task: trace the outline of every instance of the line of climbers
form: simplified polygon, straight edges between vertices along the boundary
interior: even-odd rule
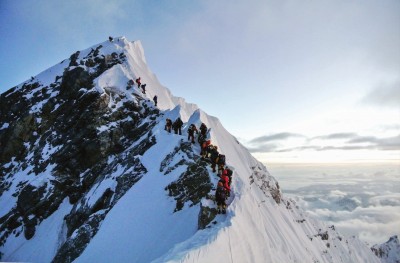
[[[195,133],[198,134],[198,143],[200,144],[201,150],[200,154],[202,159],[211,163],[212,170],[215,174],[217,166],[218,170],[217,176],[221,179],[218,182],[215,197],[218,213],[226,213],[226,201],[230,195],[230,189],[233,171],[227,166],[224,168],[225,164],[225,155],[218,153],[218,147],[211,144],[211,140],[207,139],[207,135],[210,131],[204,123],[202,123],[198,130],[194,124],[191,124],[188,129],[188,138],[194,145],[195,141]],[[173,123],[171,119],[166,119],[165,131],[166,129],[170,134],[173,128],[175,134],[183,135],[181,130],[183,123],[179,116]],[[146,84],[141,84],[141,79],[139,76],[134,82],[131,78],[127,84],[127,89],[131,88],[136,83],[139,90],[141,89],[142,93],[146,95]],[[157,107],[157,96],[155,95],[152,99]],[[110,36],[108,41],[113,42],[113,38]]]
[[[218,182],[215,196],[215,200],[217,204],[217,209],[218,213],[226,214],[226,201],[230,196],[230,189],[232,178],[233,171],[226,165],[226,158],[224,154],[220,154],[216,145],[212,145],[210,139],[207,139],[210,129],[209,130],[203,122],[198,129],[194,124],[190,125],[187,131],[188,133],[188,140],[195,144],[195,134],[199,135],[198,136],[197,140],[200,145],[201,150],[200,154],[202,159],[210,163],[213,173],[217,172],[217,176],[221,179]],[[165,130],[171,133],[172,129],[174,130],[175,134],[183,135],[182,134],[181,130],[183,123],[179,116],[174,122],[168,118],[166,119]]]
[[[127,89],[128,89],[135,85],[133,84],[136,82],[138,86],[138,89],[141,89],[143,94],[146,94],[146,84],[141,84],[141,79],[139,76],[134,82],[133,79],[130,79],[127,84]],[[153,100],[155,104],[156,107],[158,99],[156,94],[153,98]],[[109,41],[112,42],[114,41],[113,37],[109,36]],[[119,42],[119,37],[118,40]]]
[[[166,120],[165,130],[171,133],[172,129],[174,130],[175,134],[183,135],[181,129],[183,124],[182,120],[178,117],[173,123],[172,120],[168,118]]]
[[[130,79],[127,84],[127,89],[131,88],[135,83],[136,82],[138,89],[141,89],[142,93],[145,94],[146,94],[146,85],[148,84],[142,84],[141,82],[141,78],[139,77],[134,81],[133,79]],[[155,104],[155,106],[157,106],[158,98],[156,94],[153,98],[153,100]]]
[[[224,154],[219,154],[217,145],[212,145],[210,139],[207,139],[207,135],[210,130],[203,122],[198,129],[194,124],[191,124],[188,129],[188,140],[195,144],[195,134],[199,134],[197,140],[200,145],[201,150],[200,154],[202,158],[210,163],[214,174],[218,168],[217,175],[220,179],[218,183],[215,195],[215,200],[217,204],[217,209],[218,213],[226,213],[226,201],[230,196],[230,186],[231,184],[233,171],[227,166],[225,168],[226,162],[226,158]],[[173,129],[175,134],[182,135],[182,130],[183,122],[179,116],[174,122],[168,118],[166,119],[165,130],[170,133],[171,133]],[[139,89],[141,88],[143,94],[146,94],[146,84],[141,84],[141,79],[140,77],[135,80]],[[127,89],[134,85],[134,80],[129,80]],[[157,105],[157,96],[155,95],[153,99],[156,107]]]

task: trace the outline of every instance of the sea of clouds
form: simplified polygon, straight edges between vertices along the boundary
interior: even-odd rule
[[[385,164],[318,164],[308,165],[290,164],[268,165],[269,171],[279,182],[285,196],[294,199],[297,204],[313,216],[329,224],[335,225],[339,232],[349,236],[357,236],[370,245],[385,243],[392,235],[400,235],[400,164],[395,163]]]

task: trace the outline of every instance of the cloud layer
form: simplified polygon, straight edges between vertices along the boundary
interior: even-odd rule
[[[281,185],[285,195],[294,199],[299,205],[313,216],[329,224],[333,224],[342,234],[359,236],[362,240],[367,242],[371,245],[385,242],[391,235],[400,234],[400,182],[400,165],[387,165],[377,166],[367,165],[355,167],[348,165],[346,166],[293,166],[289,169],[275,168],[270,169]]]
[[[299,134],[286,132],[280,133],[272,134],[255,138],[245,143],[251,152],[256,153],[281,152],[308,151],[306,150],[317,151],[344,150],[369,150],[392,151],[396,151],[400,150],[400,134],[395,136],[385,137],[381,137],[360,135],[356,133],[335,133],[308,138],[307,136]],[[284,142],[290,139],[297,139],[297,142],[291,143],[286,143]]]
[[[368,93],[361,101],[364,104],[376,106],[381,107],[392,107],[398,109],[400,112],[400,79],[398,79],[390,83],[381,83]]]

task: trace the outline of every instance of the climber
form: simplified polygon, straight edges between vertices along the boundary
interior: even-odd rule
[[[171,133],[172,123],[171,119],[167,118],[166,121],[165,130],[169,132],[170,133]]]
[[[183,124],[182,119],[181,121],[180,117],[178,117],[173,124],[173,127],[176,135],[177,134],[182,135],[181,130],[181,128]]]
[[[212,143],[211,142],[210,140],[208,140],[204,141],[201,145],[201,150],[200,155],[203,157],[201,158],[205,158],[207,154],[207,150],[208,146]]]
[[[222,172],[224,169],[224,167],[226,163],[226,158],[224,154],[219,154],[217,162],[218,168],[218,174],[222,174]]]
[[[212,144],[208,144],[205,150],[204,154],[204,158],[208,161],[210,161],[211,152],[214,150],[214,146]]]
[[[226,191],[226,197],[227,199],[230,195],[230,183],[229,178],[226,174],[222,174],[220,177],[220,178],[219,182],[223,182],[222,183]]]
[[[198,141],[200,145],[201,147],[202,145],[206,140],[206,137],[200,133],[199,135],[198,133]]]
[[[216,165],[218,161],[219,152],[218,151],[218,147],[216,146],[214,146],[210,153],[210,158],[212,171],[215,173],[216,171]]]
[[[112,42],[113,40],[113,39],[110,35],[109,37],[109,41]]]
[[[140,83],[137,85],[142,86],[141,87],[142,89],[142,93],[145,94],[146,94],[146,84],[142,84],[140,85]]]
[[[207,127],[203,122],[200,127],[199,126],[200,132],[204,137],[206,137],[207,131]]]
[[[198,131],[195,125],[193,124],[192,123],[189,127],[187,133],[188,131],[188,140],[192,140],[190,141],[194,144],[195,142],[194,137],[194,133],[198,134]]]
[[[232,176],[233,172],[230,168],[229,169],[227,165],[225,169],[222,173],[223,174],[224,174],[228,176],[229,180],[229,185],[230,187],[232,180]]]
[[[137,84],[139,89],[140,89],[141,85],[141,78],[140,77],[135,80]]]
[[[153,100],[155,104],[156,107],[157,105],[157,101],[158,99],[156,94],[153,98]]]
[[[226,202],[225,204],[226,196],[226,191],[224,187],[222,182],[219,182],[216,190],[215,197],[215,201],[216,199],[218,213],[222,213],[225,214],[226,212]]]

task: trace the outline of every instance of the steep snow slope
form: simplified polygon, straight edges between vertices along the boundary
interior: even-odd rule
[[[254,159],[244,147],[231,135],[223,127],[217,118],[209,116],[201,111],[193,111],[197,108],[173,97],[169,91],[160,85],[155,77],[145,65],[143,50],[137,41],[133,43],[135,49],[128,49],[134,52],[131,71],[137,76],[141,76],[144,83],[150,83],[147,88],[149,98],[158,94],[160,108],[165,110],[180,106],[179,114],[187,124],[204,122],[211,130],[211,141],[218,146],[220,151],[227,155],[227,164],[234,168],[233,195],[227,215],[218,215],[216,219],[217,223],[199,232],[196,228],[199,208],[193,207],[174,213],[171,201],[165,198],[164,187],[174,179],[161,176],[158,168],[167,149],[176,144],[180,136],[165,134],[162,125],[154,127],[158,143],[141,158],[149,171],[148,175],[130,190],[110,212],[99,231],[77,262],[88,262],[95,257],[101,262],[117,261],[146,262],[154,260],[159,262],[172,261],[205,262],[215,262],[220,260],[242,262],[379,262],[365,245],[356,239],[345,239],[330,228],[309,218],[296,208],[292,201],[281,199],[279,205],[274,199],[267,185],[274,186],[278,184],[268,173],[264,166]],[[326,240],[321,240],[321,233],[326,233]],[[174,120],[179,115],[171,115]],[[109,78],[116,77],[114,72]]]
[[[400,243],[398,238],[396,234],[395,236],[390,237],[388,241],[384,243],[379,245],[375,245],[371,248],[374,253],[383,260],[382,261],[382,262],[389,263],[396,263],[400,262]]]
[[[114,67],[106,72],[98,78],[96,87],[100,92],[104,92],[104,87],[115,87],[124,91],[127,81],[130,79],[136,79],[137,77],[141,77],[142,84],[146,83],[146,96],[151,99],[156,95],[159,97],[158,107],[162,110],[171,109],[180,104],[182,108],[181,115],[182,121],[187,121],[189,117],[187,114],[199,108],[196,105],[188,103],[182,98],[172,96],[171,92],[166,88],[161,85],[155,75],[148,68],[144,54],[143,48],[140,41],[129,42],[125,37],[115,39],[114,44],[107,47],[103,52],[110,55],[113,52],[123,52],[127,57],[127,62],[121,65]],[[105,46],[110,43],[107,42],[102,44]]]
[[[113,114],[130,101],[142,107],[138,115],[144,115],[137,123],[139,128],[144,126],[146,130],[133,140],[125,140],[126,134],[117,153],[106,155],[107,165],[92,172],[101,174],[74,201],[75,196],[70,194],[58,202],[56,213],[35,219],[38,224],[31,235],[7,234],[4,243],[0,248],[3,255],[0,259],[10,261],[57,262],[61,260],[80,262],[236,262],[380,262],[366,245],[355,238],[346,238],[337,233],[333,226],[327,226],[310,218],[297,207],[294,201],[282,197],[278,183],[268,172],[221,124],[217,118],[208,115],[195,105],[187,103],[181,98],[174,97],[168,89],[162,86],[147,66],[142,46],[139,41],[131,42],[122,37],[74,54],[71,58],[41,73],[30,82],[37,81],[43,86],[32,86],[33,90],[25,96],[31,97],[63,73],[68,65],[72,71],[84,65],[93,63],[87,59],[94,52],[104,56],[108,66],[93,81],[93,89],[82,90],[77,87],[79,94],[98,93]],[[201,182],[207,190],[219,180],[199,158],[200,146],[187,144],[186,129],[192,122],[198,126],[203,121],[210,129],[210,139],[227,158],[227,165],[234,170],[232,188],[227,214],[212,216],[215,205],[211,199],[201,196],[199,200],[192,192],[189,186],[176,195],[171,196],[171,192],[186,178],[193,180],[206,174],[206,180]],[[10,215],[12,209],[20,203],[16,196],[18,181],[14,181],[2,192],[0,203],[2,207],[0,216]],[[182,136],[168,133],[164,130],[165,119],[181,117],[184,122]],[[128,114],[115,121],[105,121],[95,128],[101,134],[125,124],[124,120],[136,119]],[[40,177],[40,185],[49,186],[55,176],[50,162],[46,170],[23,185],[34,184]],[[65,90],[52,91],[49,97],[30,106],[32,114],[40,113],[46,109],[47,102]],[[127,82],[138,77],[147,85],[145,95],[136,87],[127,89]],[[60,149],[49,143],[42,152],[42,157],[51,156]],[[20,183],[29,178],[29,167],[14,173]],[[133,181],[123,192],[119,190],[125,186],[120,180],[135,171]],[[206,229],[200,228],[203,211],[210,211]],[[82,180],[94,169],[85,167],[78,177]],[[70,226],[80,226],[77,222],[82,212],[87,223],[75,229]],[[158,114],[151,100],[155,94],[159,97]],[[84,69],[96,75],[100,66],[95,68],[88,66]],[[5,167],[18,166],[14,158]],[[62,103],[54,105],[53,112],[62,107]],[[16,226],[14,233],[22,232],[22,226]],[[24,227],[30,222],[24,214]],[[6,130],[10,122],[0,124]],[[73,250],[79,244],[79,253]],[[90,208],[90,212],[85,212],[84,208]],[[83,239],[88,245],[81,245]],[[122,61],[115,62],[118,56]],[[24,88],[23,83],[17,89]]]

